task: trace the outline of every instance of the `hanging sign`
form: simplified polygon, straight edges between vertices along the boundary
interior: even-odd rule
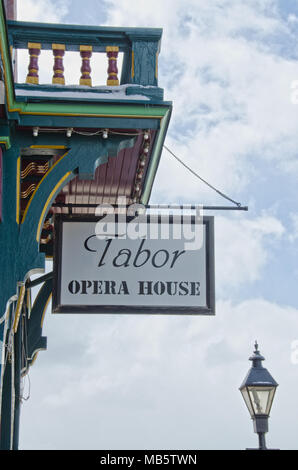
[[[199,220],[195,217],[185,216],[156,216],[151,214],[131,218],[117,217],[112,219],[107,216],[101,218],[63,215],[55,215],[54,285],[52,309],[54,313],[98,313],[207,314],[215,314],[214,274],[214,252],[213,217],[205,217]]]

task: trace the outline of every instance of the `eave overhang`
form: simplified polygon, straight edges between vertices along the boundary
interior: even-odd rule
[[[50,35],[49,42],[54,39],[56,32],[60,34],[63,29],[58,25],[52,25],[15,22],[6,22],[3,4],[1,1],[0,16],[0,46],[2,73],[5,85],[5,104],[7,116],[7,124],[28,129],[36,126],[55,129],[70,127],[85,128],[108,128],[150,130],[155,131],[155,140],[149,156],[146,177],[142,185],[141,202],[148,203],[158,165],[172,110],[172,104],[163,100],[163,90],[157,87],[132,84],[113,88],[109,87],[100,87],[93,89],[82,87],[47,85],[35,85],[15,84],[14,80],[10,48],[12,41],[7,25],[13,30],[16,38],[20,29],[32,27],[32,31],[41,34]],[[109,45],[111,34],[118,34],[124,46],[131,37],[144,40],[144,31],[137,28],[92,28],[92,34],[96,35],[99,30],[106,35]],[[148,37],[158,42],[158,48],[161,35],[161,30],[156,29],[148,30]],[[11,137],[9,133],[0,138],[0,142],[7,148],[11,143]],[[16,44],[23,48],[24,43],[17,39]],[[90,32],[89,26],[84,28],[87,36]],[[76,46],[69,45],[69,50]],[[82,31],[82,26],[76,29]]]

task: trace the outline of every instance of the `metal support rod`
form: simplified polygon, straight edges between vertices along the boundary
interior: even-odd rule
[[[168,209],[175,210],[194,210],[197,208],[202,208],[202,210],[225,210],[248,211],[248,206],[216,206],[182,205],[143,205],[145,209],[160,209],[164,210]],[[73,209],[74,208],[95,208],[101,206],[101,204],[88,204],[80,203],[76,204],[66,203],[68,204],[60,203],[52,203],[52,207]],[[121,208],[125,208],[130,206],[125,205],[105,204],[114,207]]]

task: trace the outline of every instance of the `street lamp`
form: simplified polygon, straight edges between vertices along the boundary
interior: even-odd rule
[[[254,354],[248,359],[252,362],[252,366],[249,371],[240,388],[243,397],[254,423],[254,432],[258,434],[259,440],[259,450],[266,450],[265,433],[268,432],[268,419],[276,389],[278,385],[266,368],[262,367],[262,362],[265,358],[259,353],[257,341],[255,343],[255,347]]]

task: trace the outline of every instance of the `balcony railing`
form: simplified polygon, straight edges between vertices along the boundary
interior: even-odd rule
[[[162,30],[155,28],[122,28],[68,25],[7,21],[9,42],[12,51],[19,49],[27,49],[29,57],[28,72],[24,81],[29,84],[39,85],[39,72],[38,60],[42,50],[52,50],[53,56],[53,62],[49,67],[53,66],[52,84],[65,85],[64,68],[63,60],[68,51],[76,51],[81,57],[81,76],[78,85],[92,86],[92,73],[90,65],[91,54],[103,53],[107,56],[107,77],[105,85],[110,86],[129,84],[158,87],[158,59]],[[123,61],[121,75],[119,78],[117,61],[119,53],[123,53]]]

